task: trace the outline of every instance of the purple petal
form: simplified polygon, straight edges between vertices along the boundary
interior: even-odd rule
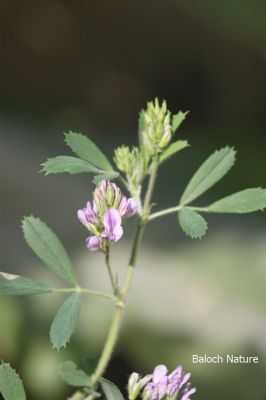
[[[99,185],[98,188],[99,186],[99,188],[102,192],[103,194],[105,192],[107,185],[107,181],[106,180],[102,180]]]
[[[157,385],[158,395],[159,393],[159,399],[161,399],[166,395],[167,389],[167,380],[168,382],[167,376],[163,376],[160,380]]]
[[[148,392],[152,392],[156,387],[156,386],[153,382],[149,382],[146,386],[144,390]]]
[[[101,238],[96,236],[91,236],[86,239],[86,245],[89,251],[98,251],[100,249],[101,243]]]
[[[178,381],[180,380],[182,376],[183,370],[182,366],[179,366],[175,368],[176,369],[172,371],[168,376],[169,382],[175,381],[178,380]]]
[[[126,214],[128,205],[128,200],[125,195],[124,197],[123,195],[123,199],[122,197],[120,204],[118,208],[118,210],[121,216],[124,216]]]
[[[167,388],[167,395],[171,397],[174,396],[179,389],[179,386],[177,380],[176,382],[170,383]]]
[[[111,232],[107,230],[106,230],[100,235],[103,237],[107,237],[110,241],[117,242],[121,238],[123,234],[123,230],[122,226],[118,226],[115,230]]]
[[[186,373],[183,378],[180,384],[180,388],[185,384],[187,383],[191,376],[191,373]]]
[[[160,380],[164,377],[165,377],[168,371],[165,365],[159,365],[154,369],[153,374],[153,382],[155,383],[159,383]]]
[[[96,221],[96,217],[94,212],[90,201],[88,201],[86,207],[85,211],[85,215],[87,219],[88,222],[95,223]]]
[[[87,221],[84,209],[79,209],[77,212],[77,216],[81,223],[86,224],[87,224]]]
[[[182,395],[183,396],[179,399],[182,400],[190,400],[190,396],[196,392],[196,388],[193,388],[189,390],[189,391]]]
[[[106,230],[111,232],[121,225],[121,217],[119,213],[116,209],[110,208],[105,213],[103,219],[103,223]]]
[[[110,240],[116,242],[120,240],[123,235],[123,230],[122,226],[118,226],[120,227],[117,227],[115,231],[113,233],[112,238],[110,238]]]
[[[127,207],[125,216],[128,217],[130,217],[136,214],[137,210],[137,203],[135,199],[133,198],[129,198],[127,202]]]
[[[103,222],[105,229],[105,230],[103,235],[108,237],[108,239],[115,242],[119,240],[122,237],[123,233],[123,229],[121,225],[121,217],[119,213],[116,209],[111,208],[106,211],[103,218]]]

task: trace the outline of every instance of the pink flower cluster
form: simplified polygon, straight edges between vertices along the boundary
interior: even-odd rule
[[[93,202],[88,201],[85,208],[78,210],[77,215],[80,222],[84,224],[90,232],[91,234],[86,240],[87,248],[91,251],[105,250],[110,242],[116,242],[123,236],[123,228],[122,226],[124,219],[133,216],[137,210],[137,202],[132,198],[128,198],[124,196],[119,188],[115,183],[103,180],[102,180],[93,193]]]
[[[182,366],[175,367],[177,368],[169,374],[166,365],[159,365],[153,370],[152,380],[145,386],[144,391],[144,396],[143,397],[147,400],[160,400],[164,398],[171,398],[175,397],[179,400],[190,400],[190,396],[196,392],[196,388],[192,388],[189,380],[192,374],[184,372]]]
[[[168,368],[164,365],[157,365],[154,370],[153,373],[142,377],[137,373],[135,372],[130,375],[128,383],[128,388],[129,398],[132,400],[136,400],[141,394],[142,400],[190,400],[192,395],[196,392],[196,388],[191,388],[191,384],[189,381],[191,374],[189,373],[185,373],[182,366],[177,366],[172,372],[168,374]]]

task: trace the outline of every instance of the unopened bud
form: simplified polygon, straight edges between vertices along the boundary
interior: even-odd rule
[[[129,399],[131,400],[135,400],[139,395],[142,390],[146,385],[152,378],[152,375],[147,375],[140,379],[140,375],[137,373],[133,372],[129,377],[128,386]]]
[[[172,137],[171,119],[171,115],[167,108],[166,102],[164,100],[161,106],[160,105],[158,99],[155,99],[154,103],[150,102],[148,103],[146,111],[142,111],[141,115],[140,138],[142,146],[148,154],[151,157],[166,147],[169,143]]]

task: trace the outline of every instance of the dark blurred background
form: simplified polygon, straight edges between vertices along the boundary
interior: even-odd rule
[[[48,155],[70,154],[64,144],[62,132],[70,130],[86,133],[111,157],[113,148],[122,143],[136,144],[138,111],[152,98],[166,99],[171,111],[190,110],[189,115],[179,130],[179,137],[191,142],[191,147],[163,166],[156,193],[157,208],[175,205],[186,183],[199,164],[214,150],[228,144],[236,147],[239,153],[237,164],[225,179],[199,200],[200,205],[246,187],[266,186],[265,132],[266,128],[266,46],[266,2],[261,0],[185,1],[176,0],[156,1],[35,1],[0,0],[0,171],[1,217],[0,230],[1,270],[30,276],[60,285],[28,249],[22,237],[20,223],[21,217],[32,213],[41,217],[59,234],[77,266],[80,277],[90,287],[109,289],[101,256],[97,254],[88,254],[84,246],[85,231],[76,220],[76,209],[83,205],[90,195],[92,178],[86,175],[45,177],[39,173],[40,165]],[[180,231],[173,217],[154,223],[147,229],[122,334],[107,375],[123,389],[128,375],[134,370],[144,373],[150,372],[155,364],[164,363],[173,368],[179,363],[193,373],[193,384],[199,388],[193,399],[247,399],[266,400],[266,349],[265,334],[266,244],[265,215],[259,213],[245,216],[210,216],[208,236],[198,242],[187,239]],[[104,341],[112,310],[104,301],[91,298],[85,300],[80,324],[70,346],[59,353],[51,349],[48,335],[49,325],[62,300],[62,296],[41,296],[22,299],[1,297],[0,302],[0,357],[14,365],[23,376],[29,400],[64,399],[70,393],[57,375],[58,364],[65,359],[73,359],[80,363],[85,356],[98,357]],[[259,354],[260,362],[258,366],[236,365],[202,366],[192,365],[192,354]],[[120,273],[124,273],[133,227],[129,224],[127,237],[114,247],[114,263]]]

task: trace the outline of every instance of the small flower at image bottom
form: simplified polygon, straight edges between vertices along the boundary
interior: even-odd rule
[[[135,372],[130,375],[128,383],[128,388],[129,400],[135,400],[140,394],[143,400],[159,400],[163,399],[170,400],[190,400],[190,397],[196,392],[196,388],[191,388],[191,384],[189,381],[191,374],[189,373],[185,373],[182,366],[177,366],[172,372],[168,374],[168,368],[164,365],[157,365],[151,375],[147,375],[142,378]]]

